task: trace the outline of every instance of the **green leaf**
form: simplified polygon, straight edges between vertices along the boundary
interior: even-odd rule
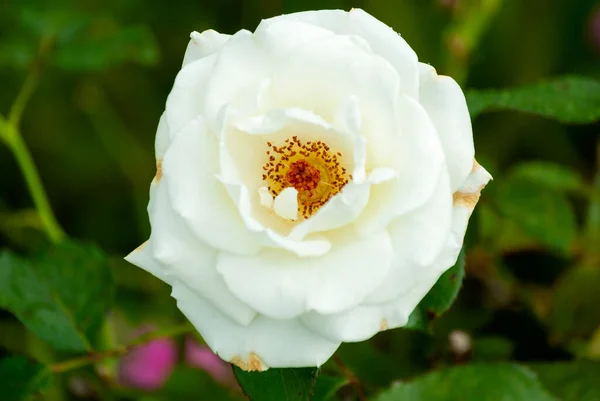
[[[314,389],[314,394],[310,401],[332,401],[336,399],[336,393],[343,387],[349,383],[347,379],[342,377],[319,376],[316,381]]]
[[[10,66],[17,69],[24,69],[30,66],[35,58],[36,54],[36,50],[34,46],[25,39],[12,37],[5,40],[3,39],[0,43],[0,66]]]
[[[542,161],[531,161],[518,164],[511,172],[511,177],[515,178],[528,180],[558,191],[575,192],[582,192],[586,190],[586,185],[579,172],[567,166],[555,163]]]
[[[436,283],[412,313],[405,328],[426,329],[430,320],[434,319],[449,309],[458,295],[464,276],[464,252],[461,252],[455,265],[449,269],[440,277]]]
[[[549,323],[554,333],[560,339],[589,337],[600,324],[600,285],[600,268],[584,266],[579,266],[570,269],[558,280],[552,300],[549,317]]]
[[[30,260],[23,259],[5,251],[0,253],[0,307],[9,310],[31,331],[57,349],[69,351],[91,351],[106,311],[111,302],[114,292],[112,279],[105,255],[97,247],[73,242],[65,242],[51,248],[46,252]]]
[[[499,211],[506,217],[510,218],[524,229],[528,234],[549,247],[567,254],[577,234],[577,227],[575,215],[572,206],[563,194],[533,181],[516,177],[509,177],[496,185],[493,199]]]
[[[489,362],[497,362],[509,360],[514,350],[514,346],[512,342],[506,338],[502,337],[489,336],[487,337],[482,337],[476,338],[473,345],[472,356],[472,361]]]
[[[448,400],[477,401],[557,401],[554,397],[547,392],[536,379],[536,375],[529,369],[517,365],[505,364],[492,365],[480,364],[473,364],[446,369],[428,374],[417,378],[411,382],[398,384],[380,395],[374,401],[444,401]]]
[[[234,371],[236,377],[244,392],[251,401],[307,401],[311,399],[315,386],[316,379],[319,371],[317,368],[289,368],[281,369],[271,368],[264,372],[246,372],[235,366]]]
[[[561,401],[595,401],[600,400],[600,363],[589,361],[578,361],[574,362],[568,362],[536,364],[531,365],[530,368],[536,372],[540,381],[550,392],[559,397]]]
[[[564,123],[574,123],[585,124],[592,123],[600,119],[600,82],[588,78],[573,76],[566,76],[520,88],[500,90],[470,90],[465,93],[470,113],[473,119],[483,112],[506,110],[525,112],[557,120]]]
[[[51,376],[50,370],[44,366],[23,356],[15,356],[0,360],[0,393],[3,401],[22,401],[27,399],[41,390],[50,382]]]
[[[133,62],[143,65],[153,65],[158,61],[159,52],[152,33],[148,27],[144,26],[117,27],[112,24],[97,24],[98,26],[79,36],[77,40],[68,41],[57,48],[52,57],[52,64],[69,71],[99,71],[126,62]]]

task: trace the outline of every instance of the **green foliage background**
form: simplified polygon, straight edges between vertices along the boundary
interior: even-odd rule
[[[150,394],[118,385],[115,375],[118,358],[128,350],[131,331],[144,324],[153,324],[159,331],[137,341],[184,333],[190,330],[164,284],[121,259],[150,235],[146,209],[149,183],[154,174],[153,142],[156,127],[192,30],[214,29],[226,33],[255,28],[261,18],[308,9],[361,7],[399,31],[423,61],[433,64],[440,73],[455,77],[465,89],[474,124],[477,159],[494,175],[472,217],[461,262],[443,278],[413,314],[408,328],[381,333],[368,342],[344,345],[322,369],[313,389],[315,371],[273,372],[258,379],[236,372],[251,400],[307,400],[313,391],[315,400],[375,400],[379,401],[496,400],[600,400],[600,13],[595,38],[589,21],[600,5],[596,0],[221,0],[181,0],[166,2],[134,0],[7,0],[0,3],[0,129],[0,398],[4,400],[36,399],[77,400],[83,395],[73,391],[73,379],[86,382],[86,399],[129,400],[242,400],[243,396],[216,384],[205,373],[179,365],[164,388]],[[26,164],[25,147],[29,148],[58,221],[56,225],[47,211],[38,214],[16,160]],[[467,335],[468,347],[463,350],[457,342]]]

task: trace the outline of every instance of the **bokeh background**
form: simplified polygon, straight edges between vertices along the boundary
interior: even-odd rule
[[[155,172],[153,149],[155,130],[192,30],[214,29],[226,33],[255,28],[261,18],[307,9],[361,7],[399,31],[423,61],[434,65],[440,73],[453,76],[467,89],[516,87],[571,73],[600,79],[600,3],[594,0],[178,0],[164,2],[153,0],[3,0],[0,5],[0,112],[6,114],[33,64],[44,59],[39,84],[25,111],[21,131],[38,167],[57,219],[69,236],[97,244],[111,256],[111,266],[118,285],[115,305],[110,314],[113,336],[122,343],[149,329],[165,327],[183,321],[164,284],[120,259],[149,236],[146,208],[149,184]],[[343,345],[338,354],[369,395],[397,380],[403,380],[442,366],[470,361],[554,361],[582,358],[600,359],[600,158],[600,124],[569,125],[513,111],[484,114],[473,122],[477,159],[495,178],[485,190],[468,231],[466,249],[466,278],[456,304],[433,324],[431,334],[401,329],[383,333],[366,343]],[[47,399],[240,400],[228,369],[207,353],[200,338],[185,337],[154,343],[106,367],[108,374],[99,378],[85,371],[67,375],[55,384]],[[46,242],[28,192],[12,153],[0,142],[0,247],[26,254]],[[38,358],[53,358],[40,340],[32,337],[10,313],[0,311],[0,356],[22,352]],[[338,393],[338,399],[354,399],[353,387],[345,384]],[[324,371],[338,372],[340,366],[327,364]]]

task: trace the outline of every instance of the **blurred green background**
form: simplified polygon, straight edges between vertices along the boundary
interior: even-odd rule
[[[120,260],[150,235],[146,209],[149,183],[155,172],[153,149],[156,128],[192,30],[201,31],[211,28],[224,33],[255,28],[261,18],[307,9],[360,7],[399,31],[424,62],[433,64],[439,73],[454,76],[466,90],[524,86],[559,75],[574,74],[600,79],[600,3],[594,0],[279,0],[174,0],[166,2],[134,0],[4,0],[0,5],[0,112],[6,115],[33,65],[40,68],[39,83],[24,112],[21,132],[35,160],[58,221],[69,236],[97,244],[109,254],[117,283],[116,302],[110,315],[115,337],[123,342],[144,324],[162,328],[182,320],[164,284]],[[482,115],[473,122],[477,158],[495,177],[484,191],[467,234],[466,278],[455,306],[433,323],[431,334],[401,329],[383,333],[367,343],[343,345],[338,354],[368,394],[374,394],[396,380],[406,379],[438,367],[469,361],[558,361],[576,358],[600,359],[600,165],[599,124],[569,125],[531,115],[505,111]],[[86,398],[203,400],[238,399],[208,379],[181,366],[165,387],[152,393],[122,387],[107,378],[96,379],[88,370],[58,379],[48,399]],[[26,186],[11,151],[0,142],[0,246],[25,255],[46,242]],[[0,356],[21,352],[40,359],[60,359],[32,337],[9,312],[0,312]],[[336,397],[350,400],[356,397],[351,385],[345,385]],[[324,369],[335,377],[340,367],[330,362]]]

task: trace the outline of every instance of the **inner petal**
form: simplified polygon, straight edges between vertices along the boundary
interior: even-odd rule
[[[353,137],[310,111],[301,109],[275,109],[263,115],[250,117],[233,117],[222,134],[220,151],[221,155],[221,175],[228,183],[246,186],[249,192],[252,217],[264,227],[273,230],[281,235],[287,236],[296,225],[307,219],[322,207],[346,185],[352,181],[355,167]],[[274,207],[276,203],[283,204],[278,199],[285,189],[294,189],[297,194],[298,214],[278,213]]]

